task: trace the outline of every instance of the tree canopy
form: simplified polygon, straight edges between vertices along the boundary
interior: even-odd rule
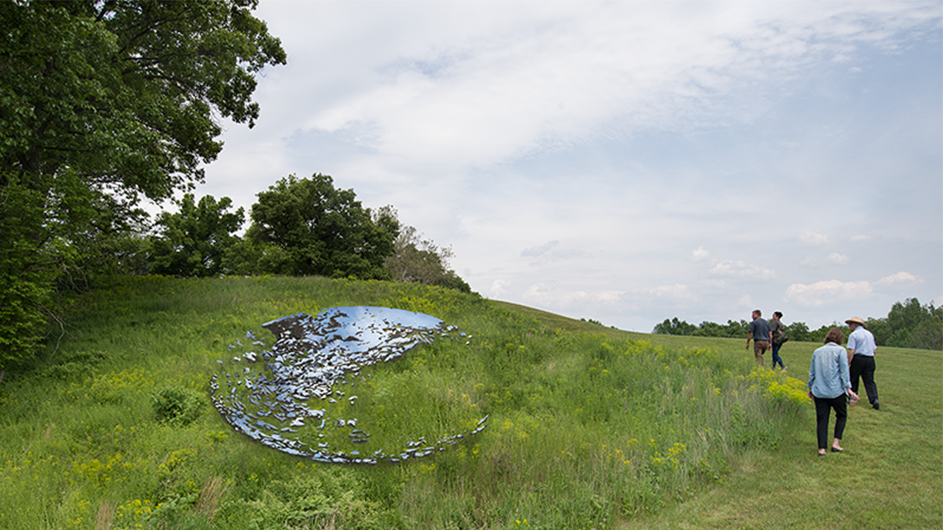
[[[419,283],[454,289],[463,292],[471,292],[471,287],[450,268],[449,261],[454,256],[451,247],[440,247],[431,240],[422,238],[418,230],[411,226],[401,226],[391,255],[386,258],[384,263],[394,281]],[[397,213],[390,207],[385,207],[379,210],[379,214],[397,218]]]
[[[185,194],[179,204],[180,208],[178,213],[163,212],[158,218],[157,223],[161,228],[161,233],[151,237],[150,252],[152,273],[189,277],[210,277],[226,272],[223,267],[226,251],[240,239],[233,234],[240,229],[244,220],[244,209],[239,207],[234,213],[228,211],[231,206],[231,199],[225,196],[217,202],[211,195],[203,196],[197,205],[192,194]]]
[[[309,179],[299,179],[293,175],[280,180],[267,191],[258,194],[258,202],[252,206],[251,218],[253,223],[246,236],[254,242],[270,246],[264,259],[266,269],[271,272],[293,275],[318,275],[330,277],[353,277],[361,279],[390,279],[390,275],[384,264],[385,258],[391,254],[399,228],[398,220],[388,215],[380,215],[374,218],[369,208],[363,208],[352,189],[342,190],[334,187],[332,177],[316,173]]]
[[[286,56],[278,39],[270,35],[264,23],[252,15],[256,0],[138,0],[8,1],[0,2],[0,154],[0,326],[0,371],[7,363],[21,360],[43,332],[48,300],[56,281],[83,264],[90,264],[89,253],[127,227],[140,197],[161,201],[203,179],[202,164],[212,161],[221,150],[219,117],[253,125],[260,108],[251,98],[256,85],[255,76],[265,65],[285,64]]]

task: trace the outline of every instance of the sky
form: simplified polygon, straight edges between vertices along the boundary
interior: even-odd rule
[[[254,128],[224,122],[224,150],[209,166],[196,196],[229,197],[248,212],[260,193],[288,175],[328,174],[338,189],[352,189],[364,207],[394,206],[401,222],[454,253],[450,265],[478,294],[627,330],[648,332],[663,319],[676,317],[691,323],[749,320],[751,310],[782,311],[786,323],[802,321],[813,328],[854,317],[885,317],[893,304],[915,296],[923,303],[943,304],[943,2],[666,1],[316,1],[262,0],[255,13],[282,42],[289,64],[263,70],[255,95],[262,113]]]

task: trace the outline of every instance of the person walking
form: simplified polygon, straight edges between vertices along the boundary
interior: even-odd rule
[[[875,410],[879,410],[880,406],[876,384],[874,380],[876,344],[872,333],[866,329],[865,322],[857,316],[845,321],[851,329],[847,344],[850,372],[851,388],[857,393],[859,378],[863,380],[869,402]]]
[[[757,363],[765,367],[763,356],[766,350],[769,349],[772,339],[772,335],[770,329],[770,324],[762,316],[761,310],[755,309],[752,313],[752,321],[749,326],[746,347],[749,350],[751,340],[754,340],[754,352]]]
[[[815,350],[812,357],[808,382],[809,396],[814,402],[816,410],[818,454],[822,456],[827,453],[828,441],[828,430],[830,411],[835,410],[836,419],[831,447],[831,452],[841,452],[845,450],[840,445],[847,419],[847,405],[850,397],[852,407],[858,400],[858,395],[851,387],[849,376],[849,367],[846,353],[840,344],[844,341],[844,334],[840,329],[832,327],[826,335],[823,346]]]
[[[773,317],[770,321],[770,330],[772,338],[772,368],[775,370],[777,363],[783,371],[787,369],[778,353],[783,344],[782,337],[785,333],[785,326],[782,322],[781,319],[783,315],[781,312],[777,311],[773,313]]]

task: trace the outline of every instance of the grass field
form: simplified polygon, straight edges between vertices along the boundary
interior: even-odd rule
[[[877,375],[883,409],[852,408],[841,455],[816,456],[813,410],[803,391],[814,344],[790,343],[783,348],[788,374],[757,369],[742,340],[661,336],[626,332],[518,306],[437,289],[398,284],[295,278],[192,280],[125,278],[82,298],[69,316],[69,334],[28,372],[8,374],[0,388],[0,529],[107,528],[401,528],[939,528],[943,523],[943,356],[942,352],[880,348]],[[473,336],[467,343],[436,343],[416,349],[395,363],[373,367],[358,389],[363,420],[377,422],[375,442],[401,443],[407,436],[468,429],[478,417],[489,416],[485,431],[434,457],[392,465],[341,466],[311,462],[266,448],[234,432],[208,403],[208,382],[233,341],[276,317],[346,305],[376,305],[429,313]],[[169,389],[198,413],[185,421],[161,421],[154,398]]]
[[[816,454],[814,411],[811,404],[804,413],[804,427],[783,439],[776,449],[748,451],[726,479],[690,499],[674,503],[660,512],[622,522],[620,528],[774,528],[849,529],[900,528],[927,529],[943,527],[943,352],[883,347],[878,349],[876,379],[881,400],[880,412],[868,407],[862,385],[862,402],[850,409],[842,446],[847,452],[819,458]],[[733,354],[753,355],[744,349],[744,340],[645,335],[646,340],[672,348],[711,347]],[[780,352],[791,376],[806,380],[815,343],[787,343]],[[565,326],[574,331],[584,330],[594,325],[518,306],[518,310],[557,326]],[[596,326],[601,332],[624,334]]]

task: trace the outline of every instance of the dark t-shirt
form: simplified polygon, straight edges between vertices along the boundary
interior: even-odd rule
[[[748,329],[748,332],[753,333],[753,339],[756,340],[770,341],[770,324],[764,318],[758,318],[752,321]]]

